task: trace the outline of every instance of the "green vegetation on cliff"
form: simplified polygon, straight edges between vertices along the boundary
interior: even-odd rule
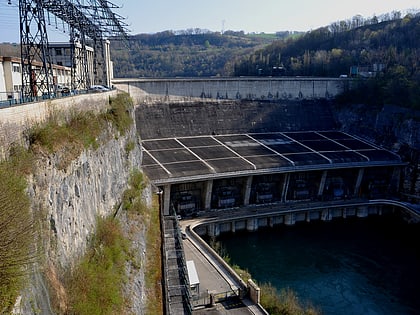
[[[34,221],[30,209],[30,200],[26,193],[26,183],[22,175],[16,172],[16,169],[12,168],[14,157],[10,160],[0,164],[0,313],[2,314],[11,308],[24,282],[25,277],[29,272],[30,265],[36,258],[34,241],[35,237]]]
[[[61,155],[59,168],[62,169],[66,168],[72,160],[79,156],[84,149],[92,148],[96,148],[102,143],[98,142],[103,138],[109,122],[116,131],[112,135],[108,134],[108,139],[110,136],[117,137],[120,135],[124,135],[133,123],[133,120],[130,114],[130,110],[133,106],[132,101],[128,94],[120,93],[114,98],[110,98],[109,102],[109,106],[105,112],[99,114],[92,111],[73,112],[67,117],[58,113],[52,113],[47,121],[33,126],[28,132],[27,136],[31,151],[37,152],[46,150],[50,154],[54,152],[60,152]]]
[[[91,245],[82,260],[71,274],[65,288],[68,293],[68,309],[66,313],[70,314],[87,315],[95,315],[118,314],[122,313],[125,301],[122,291],[123,284],[126,278],[125,271],[125,264],[128,259],[128,241],[124,236],[121,226],[118,221],[112,218],[98,219],[97,229],[92,239]]]
[[[110,105],[104,113],[98,114],[91,112],[73,113],[67,118],[56,113],[51,115],[45,123],[38,124],[26,132],[28,148],[16,144],[9,149],[7,160],[0,162],[0,313],[9,313],[26,282],[26,278],[32,271],[30,267],[34,262],[41,261],[38,240],[40,233],[36,224],[39,215],[38,211],[31,209],[31,202],[27,192],[27,186],[26,177],[34,173],[37,161],[45,154],[57,153],[61,155],[59,163],[56,167],[64,168],[86,148],[95,148],[101,144],[97,141],[106,129],[108,122],[114,127],[113,137],[117,137],[126,132],[133,123],[129,110],[133,105],[127,94],[121,94],[110,100]]]
[[[122,210],[127,212],[129,221],[138,223],[131,229],[140,229],[144,225],[146,229],[146,242],[145,259],[144,266],[147,271],[145,275],[146,299],[146,314],[163,314],[162,281],[162,274],[161,239],[160,216],[158,198],[154,195],[152,206],[148,207],[144,202],[142,196],[143,191],[146,185],[146,181],[143,175],[140,171],[134,170],[131,175],[128,187],[124,193],[122,199]],[[132,265],[140,264],[135,261],[131,261]],[[138,247],[132,250],[138,251]]]

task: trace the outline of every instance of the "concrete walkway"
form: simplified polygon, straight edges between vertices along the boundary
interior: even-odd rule
[[[244,287],[244,283],[235,278],[222,262],[213,255],[201,242],[197,241],[195,233],[188,228],[195,220],[182,220],[179,222],[181,228],[185,233],[187,237],[183,241],[185,259],[194,261],[200,282],[200,295],[208,296],[210,294],[215,295],[229,293],[238,293],[240,289]],[[264,315],[268,314],[259,306],[246,299],[232,298],[227,301],[215,304],[214,306],[205,305],[196,308],[193,312],[194,315],[207,314],[245,314]]]

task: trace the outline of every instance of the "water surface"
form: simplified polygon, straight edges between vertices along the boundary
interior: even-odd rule
[[[218,239],[227,251],[233,263],[249,270],[258,283],[270,283],[279,289],[290,288],[295,291],[302,302],[307,301],[321,310],[322,314],[373,315],[420,314],[420,225],[408,225],[395,216],[372,216],[364,219],[342,219],[325,222],[300,223],[293,226],[282,226],[250,233],[223,234]]]

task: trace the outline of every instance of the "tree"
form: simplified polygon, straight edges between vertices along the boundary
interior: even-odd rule
[[[25,194],[26,186],[26,182],[19,176],[15,174],[8,163],[3,162],[0,166],[0,313],[2,313],[10,308],[13,304],[20,289],[24,277],[27,273],[28,265],[34,261],[34,256],[31,250],[31,246],[34,242],[34,226],[30,211],[30,204],[29,197]]]

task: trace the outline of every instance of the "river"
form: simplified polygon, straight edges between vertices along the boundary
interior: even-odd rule
[[[260,230],[256,232],[237,232],[233,234],[223,234],[217,239],[226,250],[232,262],[249,271],[258,283],[270,283],[278,289],[291,288],[303,303],[309,302],[326,315],[338,314],[353,315],[373,315],[420,314],[420,225],[409,225],[394,215],[363,218],[337,219],[330,222],[320,222],[300,223],[293,226],[281,226]]]

